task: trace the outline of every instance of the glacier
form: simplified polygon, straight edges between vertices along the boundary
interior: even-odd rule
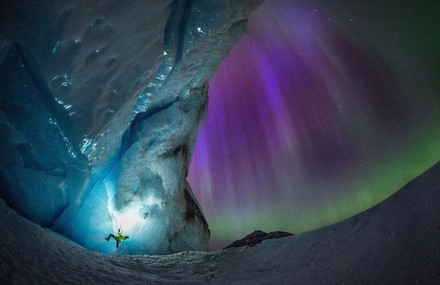
[[[20,214],[42,226],[53,229],[89,249],[107,253],[144,254],[164,254],[187,250],[207,250],[210,231],[199,205],[186,179],[200,122],[206,110],[208,81],[221,61],[245,31],[247,15],[261,3],[257,0],[223,1],[198,0],[178,1],[79,1],[2,1],[0,5],[0,137],[0,192],[3,199]],[[131,237],[118,248],[103,239],[109,233],[115,233],[119,229]]]

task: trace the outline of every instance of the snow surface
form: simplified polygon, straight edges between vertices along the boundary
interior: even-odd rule
[[[339,223],[314,231],[290,237],[266,241],[255,247],[236,248],[212,252],[185,252],[163,256],[131,255],[111,255],[92,252],[20,216],[0,201],[2,236],[0,243],[1,266],[0,271],[1,284],[53,283],[76,284],[80,283],[91,284],[200,284],[204,283],[223,284],[440,284],[440,191],[440,165],[439,163],[392,196],[372,209]]]

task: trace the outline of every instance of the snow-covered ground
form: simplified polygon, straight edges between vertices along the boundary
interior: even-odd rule
[[[236,248],[212,252],[186,252],[163,256],[142,256],[110,255],[92,252],[70,241],[19,216],[0,201],[0,221],[2,237],[0,241],[0,284],[43,284],[52,283],[75,284],[173,284],[177,283],[254,284],[440,284],[440,165],[439,163],[391,197],[372,209],[337,224],[311,232],[265,242],[253,248]]]

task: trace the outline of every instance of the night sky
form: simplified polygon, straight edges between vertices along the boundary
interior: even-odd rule
[[[271,0],[265,2],[249,19],[248,32],[226,58],[210,82],[208,112],[200,131],[188,179],[209,223],[214,247],[239,238],[257,229],[268,231],[281,230],[297,233],[317,228],[340,220],[360,212],[383,200],[440,160],[440,2],[394,1],[306,1]]]

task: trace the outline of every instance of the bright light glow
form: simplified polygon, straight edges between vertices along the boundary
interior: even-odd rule
[[[143,213],[145,210],[141,211],[143,207],[141,203],[132,203],[120,211],[116,211],[112,212],[113,220],[113,226],[115,233],[119,228],[123,231],[125,235],[132,235],[139,234],[143,231],[145,226],[151,226],[151,219],[144,215]]]
[[[131,236],[139,234],[143,231],[146,226],[151,227],[151,220],[148,216],[148,209],[153,205],[161,202],[162,201],[151,195],[144,201],[137,199],[132,200],[130,203],[125,205],[119,209],[116,208],[114,198],[117,191],[116,186],[112,177],[108,177],[104,182],[106,188],[108,200],[108,210],[112,218],[113,227],[113,231],[116,232],[120,229],[127,235]]]
[[[150,195],[147,199],[145,203],[146,203],[147,206],[159,205],[161,208],[162,206],[162,199],[159,199],[155,197],[152,195]]]

